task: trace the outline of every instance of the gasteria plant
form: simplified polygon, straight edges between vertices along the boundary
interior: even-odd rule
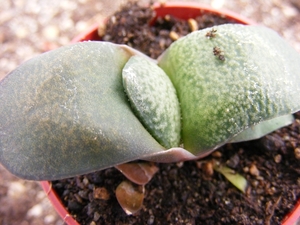
[[[244,141],[258,138],[292,122],[293,118],[292,114],[300,109],[300,55],[292,48],[275,32],[265,27],[227,24],[194,32],[176,41],[156,60],[151,59],[130,47],[106,42],[85,42],[69,45],[43,54],[25,62],[5,77],[0,83],[0,162],[12,173],[22,178],[36,180],[51,180],[65,178],[115,166],[122,171],[120,164],[139,159],[158,162],[174,162],[202,158],[225,143]]]

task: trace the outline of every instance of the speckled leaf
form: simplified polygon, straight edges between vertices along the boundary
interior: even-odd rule
[[[210,28],[192,33],[172,44],[170,48],[159,58],[159,65],[169,76],[176,89],[181,107],[182,119],[182,136],[185,148],[195,154],[200,155],[225,143],[242,131],[265,120],[292,113],[300,109],[300,55],[272,30],[263,27],[232,24],[215,26],[216,33],[215,37],[208,38],[206,34],[212,29]],[[218,46],[217,52],[214,48]]]
[[[126,62],[133,54],[130,48],[102,42],[85,42],[60,48],[38,56],[26,62],[5,77],[0,84],[0,162],[14,174],[27,179],[47,180],[63,178],[98,170],[145,156],[164,150],[147,131],[133,113],[123,89],[121,71]]]
[[[176,147],[179,145],[181,124],[180,123],[180,109],[175,89],[169,78],[162,69],[158,67],[155,63],[148,60],[141,56],[133,56],[126,64],[122,73],[124,87],[130,102],[137,116],[147,129],[155,138],[162,145],[167,148]]]

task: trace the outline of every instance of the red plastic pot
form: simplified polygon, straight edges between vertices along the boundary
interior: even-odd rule
[[[178,18],[187,20],[187,19],[196,17],[208,13],[213,13],[225,17],[238,23],[243,24],[254,25],[254,22],[237,14],[227,10],[220,10],[212,8],[208,6],[197,3],[166,3],[164,4],[155,4],[156,17],[154,20],[158,17],[162,17],[166,15],[172,15]],[[53,205],[55,209],[64,221],[66,223],[69,225],[79,225],[75,219],[69,214],[55,191],[52,187],[51,182],[47,181],[42,181],[41,184],[43,189],[47,195]],[[71,43],[91,40],[95,41],[97,40],[101,40],[101,38],[98,34],[98,30],[99,24],[96,24],[90,28],[83,33],[74,38]],[[300,220],[300,199],[292,211],[283,219],[282,225],[295,225],[299,224]]]

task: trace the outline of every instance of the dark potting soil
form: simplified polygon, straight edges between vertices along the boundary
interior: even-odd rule
[[[158,164],[159,171],[149,183],[145,186],[146,190],[143,208],[135,216],[127,216],[119,205],[115,197],[115,190],[119,183],[126,179],[118,170],[112,168],[81,176],[52,182],[53,187],[61,197],[63,203],[71,214],[81,224],[195,224],[280,224],[285,215],[293,208],[300,196],[300,112],[295,114],[296,121],[291,125],[276,131],[258,140],[236,144],[228,144],[222,147],[210,156],[201,160],[181,163],[165,164]],[[120,11],[111,17],[107,25],[104,40],[131,46],[145,53],[153,58],[157,58],[173,41],[174,33],[180,36],[185,35],[191,31],[187,22],[168,16],[164,18],[159,18],[154,26],[148,25],[155,13],[149,8],[144,8],[130,2]],[[220,174],[212,170],[210,166],[212,159],[216,159],[244,176],[249,181],[246,193],[240,191],[230,183]],[[226,18],[210,15],[195,18],[200,29],[228,22]]]

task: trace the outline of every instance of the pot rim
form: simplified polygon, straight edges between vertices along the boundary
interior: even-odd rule
[[[232,11],[224,9],[215,9],[210,6],[205,4],[197,3],[189,2],[191,3],[179,2],[168,2],[164,3],[155,3],[154,8],[156,12],[156,16],[154,20],[159,16],[165,15],[170,13],[168,11],[172,10],[172,15],[182,19],[186,19],[191,18],[210,12],[219,15],[223,16],[236,21],[242,24],[251,25],[256,25],[255,22]],[[59,197],[53,188],[50,181],[40,181],[41,185],[44,191],[51,202],[53,206],[65,223],[72,225],[79,225],[79,223],[68,213],[66,209],[63,205]],[[71,43],[92,40],[102,40],[98,35],[98,31],[99,23],[93,25],[79,35],[72,39]],[[296,225],[296,223],[300,221],[300,198],[291,212],[286,215],[282,222],[282,225]],[[184,13],[184,10],[190,10],[189,14]]]
[[[156,17],[168,14],[165,9],[172,10],[172,16],[175,11],[176,17],[183,19],[187,19],[195,17],[209,12],[215,14],[220,15],[233,20],[237,21],[241,24],[254,25],[257,23],[250,19],[232,11],[225,9],[217,9],[210,6],[206,4],[193,2],[183,2],[177,1],[179,2],[174,2],[160,3],[158,2],[154,3],[154,8],[156,12]],[[183,9],[189,9],[191,12],[187,14],[183,12],[182,8]],[[199,11],[200,8],[200,13]]]
[[[54,189],[52,187],[52,183],[49,181],[41,181],[40,183],[42,187],[48,198],[52,204],[56,211],[66,224],[71,225],[80,225],[68,212],[65,207],[62,203],[58,195]]]

